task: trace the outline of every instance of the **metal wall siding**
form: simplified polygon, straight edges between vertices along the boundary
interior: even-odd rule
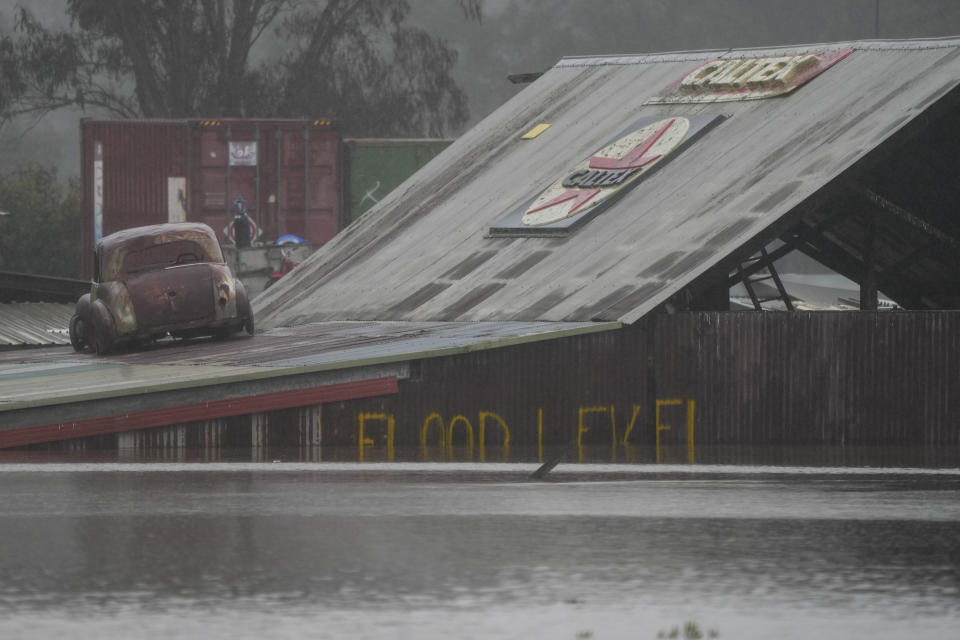
[[[908,313],[885,312],[749,313],[686,314],[657,317],[656,384],[658,397],[682,395],[697,399],[698,440],[711,443],[824,444],[838,445],[917,444],[958,444],[960,435],[960,314],[950,312]]]
[[[421,360],[419,378],[400,382],[400,393],[396,396],[324,406],[324,443],[334,445],[357,445],[356,423],[359,413],[392,414],[396,421],[396,445],[417,446],[425,422],[432,421],[428,436],[431,442],[440,437],[434,429],[439,419],[447,426],[460,416],[454,429],[453,444],[458,447],[466,443],[468,421],[476,443],[479,438],[481,413],[495,414],[508,424],[511,444],[522,446],[537,445],[538,422],[541,415],[545,445],[562,445],[576,439],[580,408],[613,408],[619,434],[626,428],[634,405],[642,404],[646,381],[646,360],[642,355],[642,332],[632,328],[443,358]],[[581,436],[584,444],[610,446],[612,438],[609,412],[593,412],[585,415],[585,425],[590,428]],[[489,446],[502,445],[502,430],[493,417],[488,416],[485,440]]]
[[[584,445],[611,445],[613,423],[621,440],[635,410],[638,414],[629,441],[649,453],[655,437],[656,404],[661,404],[661,444],[686,447],[685,421],[688,402],[692,402],[696,445],[783,446],[957,446],[960,439],[960,312],[802,312],[796,313],[702,312],[659,316],[619,330],[421,362],[421,376],[401,382],[399,396],[343,403],[324,408],[324,441],[330,444],[357,445],[357,420],[361,414],[394,416],[397,445],[418,445],[425,423],[431,422],[428,444],[436,445],[435,423],[454,424],[454,446],[466,444],[465,421],[477,432],[481,412],[494,412],[509,425],[511,444],[534,447],[538,442],[538,412],[542,410],[542,445],[555,448],[575,440],[582,410],[587,429],[581,436]],[[381,426],[370,427],[375,446],[381,444]],[[652,382],[646,364],[652,343]],[[653,342],[644,327],[653,325]]]

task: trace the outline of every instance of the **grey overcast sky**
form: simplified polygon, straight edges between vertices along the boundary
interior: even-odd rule
[[[545,70],[563,56],[634,53],[823,42],[853,39],[930,37],[960,35],[960,0],[485,0],[483,23],[466,22],[455,0],[410,0],[414,8],[409,19],[449,41],[460,54],[454,77],[468,94],[472,126],[521,89],[505,80],[509,73]],[[65,176],[79,174],[78,111],[52,115],[39,122],[0,133],[0,170],[28,160],[57,165]],[[11,27],[13,7],[22,3],[44,20],[65,25],[64,0],[0,0],[0,29]]]

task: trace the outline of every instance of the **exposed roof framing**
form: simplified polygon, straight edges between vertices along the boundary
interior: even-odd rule
[[[891,215],[937,240],[940,243],[954,250],[960,250],[960,240],[941,231],[932,224],[876,193],[870,189],[857,184],[852,183],[847,186],[855,193],[871,203],[878,211]]]

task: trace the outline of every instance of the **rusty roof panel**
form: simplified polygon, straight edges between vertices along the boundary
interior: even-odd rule
[[[254,302],[260,327],[272,327],[319,320],[588,321],[606,308],[621,322],[634,322],[716,264],[732,257],[821,195],[832,182],[938,102],[960,102],[960,39],[822,44],[794,47],[565,59],[450,146],[358,221]],[[728,118],[567,238],[490,238],[488,228],[563,176],[640,117],[655,116],[664,118],[722,114]],[[853,52],[792,92],[775,98],[713,104],[653,104],[649,103],[711,57],[780,56],[849,48]],[[521,135],[543,121],[553,125],[533,140],[521,140]],[[518,264],[516,277],[504,278]]]

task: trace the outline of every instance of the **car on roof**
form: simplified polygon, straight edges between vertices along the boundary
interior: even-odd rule
[[[125,229],[104,237],[95,247],[93,279],[90,292],[79,299],[69,329],[71,344],[77,352],[89,347],[99,354],[106,354],[120,344],[159,339],[168,335],[183,338],[207,335],[225,338],[241,330],[253,335],[254,317],[245,287],[233,274],[224,260],[222,250],[214,232],[209,226],[199,223],[171,223]]]

